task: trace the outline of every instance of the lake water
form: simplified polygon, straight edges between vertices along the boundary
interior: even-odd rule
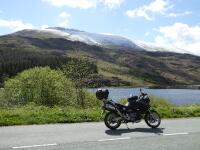
[[[142,88],[143,92],[150,94],[148,95],[153,95],[157,96],[162,97],[173,103],[180,105],[189,104],[200,104],[200,90],[190,89],[148,89]],[[139,88],[108,88],[110,94],[108,95],[114,100],[118,100],[122,98],[126,98],[130,96],[130,94],[136,95],[140,95]],[[93,92],[95,92],[97,90],[95,89],[89,89]]]

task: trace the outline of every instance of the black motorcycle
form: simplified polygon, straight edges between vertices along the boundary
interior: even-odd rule
[[[136,123],[140,122],[143,117],[145,121],[148,126],[152,128],[156,128],[160,125],[161,121],[160,115],[154,110],[152,110],[150,104],[150,100],[147,93],[143,93],[141,89],[140,90],[140,96],[132,96],[127,99],[128,101],[127,105],[123,105],[115,102],[112,100],[108,100],[109,91],[106,89],[98,89],[96,92],[96,96],[98,100],[102,100],[103,102],[103,110],[107,112],[104,119],[105,125],[109,128],[113,130],[117,129],[121,124],[122,123],[130,123],[128,122]]]

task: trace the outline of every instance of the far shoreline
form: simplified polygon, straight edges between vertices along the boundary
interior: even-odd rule
[[[92,89],[105,88],[111,88],[116,89],[121,88],[128,89],[132,88],[136,88],[140,89],[138,88],[153,89],[185,89],[196,90],[200,90],[200,85],[186,85],[182,86],[110,86],[94,87],[88,87],[88,89]]]

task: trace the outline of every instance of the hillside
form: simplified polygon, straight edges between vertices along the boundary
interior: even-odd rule
[[[115,36],[113,40],[106,36],[107,40],[105,46],[101,44],[93,44],[74,39],[69,39],[69,35],[64,32],[58,34],[54,32],[45,30],[23,30],[10,35],[0,36],[0,77],[3,78],[7,76],[12,76],[25,69],[37,66],[50,66],[53,68],[59,67],[68,61],[70,57],[78,57],[81,55],[87,57],[92,60],[95,61],[98,67],[98,76],[87,80],[92,80],[92,82],[102,82],[98,85],[117,86],[174,86],[181,85],[200,84],[200,57],[188,54],[183,54],[168,52],[150,51],[146,51],[143,49],[139,49],[137,45],[126,46],[126,39],[121,45],[117,46],[115,43],[109,44],[111,42],[121,38]],[[99,43],[100,39],[95,41]],[[74,30],[70,31],[74,33]]]

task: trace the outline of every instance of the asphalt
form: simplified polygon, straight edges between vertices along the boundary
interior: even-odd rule
[[[182,119],[162,120],[160,127],[157,129],[152,129],[147,126],[144,121],[136,124],[128,124],[129,130],[126,125],[122,125],[119,129],[115,131],[110,130],[106,128],[103,122],[97,123],[88,123],[66,124],[42,125],[18,126],[4,127],[0,127],[0,149],[3,150],[20,149],[29,150],[97,150],[141,150],[200,150],[200,118],[191,118],[187,119]]]

